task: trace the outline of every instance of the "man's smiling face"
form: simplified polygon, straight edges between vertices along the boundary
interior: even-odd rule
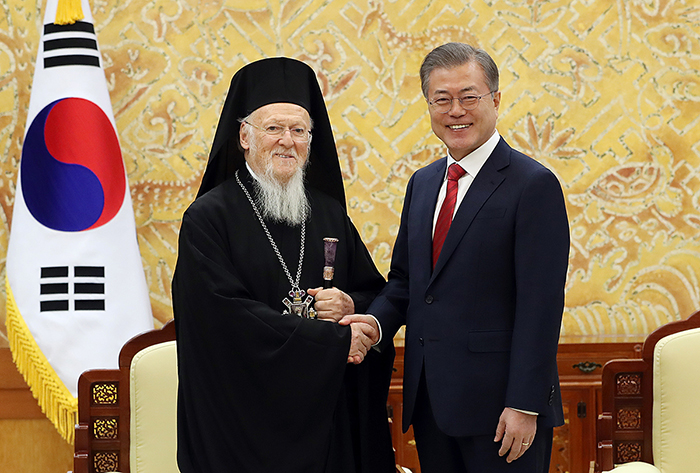
[[[252,124],[259,128],[248,127],[242,122],[240,132],[240,143],[245,152],[247,162],[255,173],[260,176],[265,174],[268,168],[272,168],[272,173],[278,182],[284,184],[297,172],[304,168],[309,152],[310,142],[304,142],[294,141],[292,134],[288,130],[279,136],[271,136],[259,130],[272,126],[287,128],[303,128],[309,131],[311,122],[308,112],[303,108],[297,105],[289,103],[272,103],[264,106],[254,111],[251,115]]]
[[[440,113],[429,106],[432,128],[437,137],[445,143],[454,159],[458,161],[486,142],[493,134],[495,130],[501,95],[498,91],[491,95],[487,84],[486,77],[480,65],[473,61],[451,68],[436,68],[430,73],[429,80],[428,100],[432,101],[442,97],[449,98],[454,98],[451,109],[446,113]],[[478,96],[487,93],[478,103],[474,110],[466,111],[456,99],[467,95]]]

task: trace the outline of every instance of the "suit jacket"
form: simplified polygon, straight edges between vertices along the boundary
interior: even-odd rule
[[[432,224],[438,193],[445,175],[446,157],[419,170],[411,177],[407,189],[387,285],[367,311],[378,318],[384,334],[381,346],[392,343],[392,336],[401,325],[406,324],[403,429],[407,430],[411,422],[422,366],[437,425],[449,436],[493,435],[504,406],[537,412],[540,427],[553,427],[563,424],[563,416],[556,358],[563,309],[569,247],[569,229],[564,199],[560,184],[552,172],[534,160],[513,149],[502,138],[473,181],[457,211],[436,265],[432,271]]]

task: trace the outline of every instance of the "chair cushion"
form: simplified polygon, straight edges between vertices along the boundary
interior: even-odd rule
[[[655,466],[663,473],[685,473],[698,470],[700,463],[700,404],[698,396],[700,389],[700,327],[676,333],[665,337],[658,341],[654,350],[652,442]]]
[[[130,392],[131,412],[130,441],[130,459],[131,473],[177,473],[176,449],[177,435],[176,425],[177,415],[177,388],[178,384],[176,346],[175,340],[147,347],[136,354],[132,360],[130,370]]]
[[[619,466],[608,472],[602,472],[605,473],[659,473],[659,469],[654,466],[647,463],[641,462],[630,462]]]

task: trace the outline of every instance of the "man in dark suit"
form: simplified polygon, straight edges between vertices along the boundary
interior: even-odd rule
[[[378,348],[389,345],[396,330],[406,324],[403,431],[413,424],[422,473],[547,472],[551,453],[553,428],[564,423],[556,357],[563,308],[569,246],[568,221],[561,187],[556,177],[542,165],[510,147],[495,129],[501,99],[497,66],[486,52],[461,43],[448,43],[428,53],[421,67],[421,80],[435,134],[447,145],[449,155],[416,172],[408,183],[398,236],[395,244],[388,284],[366,311],[376,317],[383,332]],[[341,323],[352,322],[351,315]]]

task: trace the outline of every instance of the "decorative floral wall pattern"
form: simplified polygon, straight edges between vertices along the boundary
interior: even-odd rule
[[[92,9],[135,206],[137,231],[157,326],[172,317],[170,282],[176,259],[179,218],[194,197],[231,76],[242,65],[265,56],[286,55],[306,61],[316,70],[327,101],[340,153],[351,215],[381,270],[387,273],[406,183],[413,171],[443,155],[445,149],[432,134],[417,74],[422,57],[435,46],[450,41],[470,42],[488,50],[500,66],[502,99],[498,130],[508,141],[552,169],[562,182],[567,199],[572,239],[566,309],[562,330],[565,335],[607,335],[644,334],[673,319],[684,318],[700,308],[700,8],[694,0],[411,0],[93,0]],[[0,0],[0,265],[3,277],[18,161],[20,156],[43,9],[42,1]],[[3,323],[0,344],[5,344]]]

